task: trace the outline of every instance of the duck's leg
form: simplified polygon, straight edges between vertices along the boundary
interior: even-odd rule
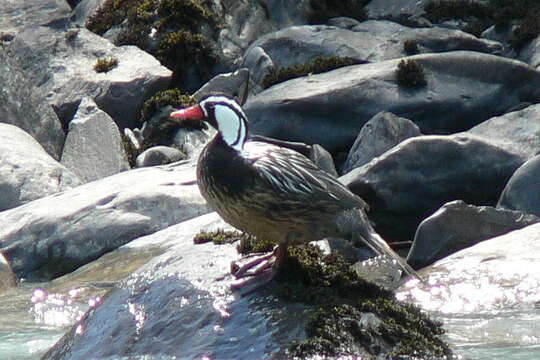
[[[252,290],[266,283],[275,277],[279,270],[287,253],[287,245],[283,244],[279,244],[270,254],[245,256],[241,261],[247,260],[247,262],[241,266],[236,262],[231,263],[231,273],[238,279],[242,279],[237,282],[232,284],[232,289],[235,290],[244,289],[248,287]]]

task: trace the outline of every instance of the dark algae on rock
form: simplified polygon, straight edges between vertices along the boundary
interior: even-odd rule
[[[343,356],[360,356],[365,359],[452,359],[452,353],[449,347],[440,337],[444,332],[442,324],[431,319],[416,306],[397,301],[392,292],[365,280],[355,272],[342,256],[335,254],[325,255],[317,246],[308,245],[301,247],[289,246],[288,255],[277,277],[270,283],[265,291],[269,291],[282,300],[288,302],[305,304],[308,309],[307,313],[309,318],[305,326],[306,339],[294,341],[284,351],[286,358],[302,359],[318,356],[327,359]],[[213,241],[217,244],[234,242],[240,238],[244,241],[248,240],[258,252],[267,244],[257,244],[257,240],[251,236],[233,231],[218,230],[210,232],[202,232],[195,236],[194,241],[198,242]]]
[[[106,72],[107,72],[113,69],[118,66],[118,62],[117,58],[113,57],[109,57],[107,58],[99,58],[96,62],[94,66],[94,70],[99,73]]]
[[[425,78],[425,74],[421,65],[414,58],[409,60],[401,60],[396,70],[396,75],[397,81],[400,86],[409,87],[423,87],[427,85],[427,82]]]
[[[361,63],[357,59],[346,57],[329,56],[331,57],[317,57],[312,61],[307,63],[294,65],[289,67],[278,69],[267,74],[263,80],[262,84],[263,88],[268,88],[276,84],[292,79],[308,75],[309,74],[317,74],[335,69]]]

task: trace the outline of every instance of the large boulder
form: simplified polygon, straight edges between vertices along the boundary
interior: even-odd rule
[[[399,86],[396,79],[396,70],[401,60],[390,60],[377,63],[348,66],[324,73],[290,80],[271,87],[248,100],[245,109],[252,125],[251,130],[257,134],[289,140],[320,144],[331,152],[342,151],[352,145],[356,136],[367,121],[381,111],[388,111],[411,120],[417,124],[422,132],[428,134],[445,134],[466,130],[494,116],[500,115],[523,102],[540,102],[540,72],[523,63],[505,58],[474,52],[456,51],[439,54],[416,55],[405,59],[415,61],[423,69],[427,83],[425,87]]]
[[[71,170],[84,182],[90,182],[126,170],[130,168],[119,130],[113,119],[106,113],[98,108],[94,101],[86,96],[81,102],[74,119],[70,122],[62,157],[61,163]]]
[[[294,356],[289,352],[293,341],[305,343],[295,347],[308,354],[311,347],[312,356],[335,348],[362,358],[372,355],[386,358],[398,346],[409,354],[414,349],[408,348],[411,328],[421,328],[418,342],[413,345],[418,351],[427,352],[421,345],[433,342],[449,356],[425,356],[431,359],[448,359],[451,352],[437,335],[442,328],[409,306],[395,302],[391,293],[367,283],[362,293],[349,300],[355,305],[330,304],[339,295],[322,287],[314,289],[329,295],[322,295],[312,292],[313,296],[295,296],[295,290],[314,291],[308,286],[274,281],[241,297],[229,290],[234,278],[230,274],[230,263],[239,256],[233,244],[216,245],[212,243],[194,244],[193,236],[201,230],[211,231],[217,228],[232,229],[214,213],[174,226],[135,241],[140,246],[155,244],[162,247],[170,246],[169,250],[146,264],[113,288],[100,304],[85,314],[79,322],[43,356],[43,360],[68,360],[95,358],[141,358],[153,360],[193,359],[207,357],[218,359],[276,359],[307,358],[308,356]],[[352,286],[342,293],[359,291]],[[316,326],[323,330],[308,331]],[[322,334],[316,341],[317,333]],[[381,335],[390,333],[391,337]]]
[[[46,100],[45,96],[40,91],[35,89],[35,83],[29,79],[29,75],[23,71],[7,52],[0,49],[0,115],[1,113],[0,122],[14,125],[22,129],[35,138],[43,147],[48,154],[58,161],[60,157],[65,136],[60,121]]]
[[[446,204],[421,223],[417,229],[413,243],[406,261],[415,268],[422,268],[455,252],[483,241],[524,227],[540,221],[538,217],[520,212],[494,208],[495,207],[467,205],[461,199]]]
[[[19,33],[10,46],[10,56],[20,63],[27,76],[47,98],[64,125],[71,121],[83,97],[88,96],[92,97],[98,106],[112,117],[120,128],[137,125],[141,109],[145,100],[156,92],[165,89],[170,81],[172,75],[171,71],[164,67],[153,57],[134,46],[125,46],[117,47],[107,40],[83,28],[75,28],[65,31],[56,30],[44,27],[30,27]],[[117,59],[118,65],[107,72],[97,72],[94,68],[98,59],[113,58]]]
[[[486,53],[497,54],[502,51],[502,45],[494,41],[481,39],[461,31],[444,28],[410,28],[391,21],[379,20],[370,20],[345,28],[323,25],[306,25],[290,27],[266,34],[260,37],[249,47],[244,56],[251,63],[259,63],[251,58],[259,56],[260,47],[270,59],[275,68],[282,68],[305,63],[313,60],[318,57],[328,57],[333,56],[351,58],[361,62],[378,62],[410,55],[404,49],[404,41],[409,40],[415,40],[419,53],[443,52],[461,50],[477,51]]]
[[[63,191],[80,184],[79,178],[72,172],[52,158],[34,138],[16,126],[0,123],[0,211],[16,207],[33,200]]]
[[[43,198],[4,212],[0,213],[0,222],[4,224],[0,230],[0,252],[4,254],[18,278],[25,278],[31,280],[47,280],[67,273],[136,238],[208,212],[210,212],[196,185],[194,164],[185,162],[161,167],[144,168],[120,173],[106,178],[82,185],[59,194]]]
[[[524,164],[513,174],[505,188],[498,203],[500,207],[517,210],[535,215],[540,217],[540,155],[538,155],[529,160]]]
[[[381,112],[368,121],[363,127],[349,152],[341,173],[346,173],[369,162],[374,158],[382,154],[407,138],[413,137],[421,135],[419,128],[414,123],[407,119],[399,117],[389,112]]]
[[[524,156],[506,150],[481,138],[469,135],[431,136],[416,137],[408,139],[364,166],[356,169],[340,178],[350,189],[369,203],[370,209],[368,215],[374,222],[379,233],[388,240],[411,240],[419,223],[447,202],[458,199],[474,205],[495,205],[505,185],[514,172],[525,160]]]
[[[527,156],[532,157],[540,152],[540,104],[533,104],[521,110],[508,113],[498,117],[491,118],[467,131],[468,133],[486,138],[512,150],[521,152]]]
[[[28,26],[43,25],[60,26],[68,23],[71,12],[71,8],[65,0],[43,0],[21,1],[8,1],[0,1],[0,37],[7,37],[11,39],[20,31]]]

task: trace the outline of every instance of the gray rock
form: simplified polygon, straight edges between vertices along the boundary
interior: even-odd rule
[[[311,10],[309,2],[301,2],[265,1],[259,0],[247,2],[235,0],[226,0],[213,3],[212,7],[215,13],[222,18],[224,22],[219,37],[217,44],[224,56],[235,61],[239,61],[246,48],[255,40],[264,34],[286,27],[305,23],[308,16]]]
[[[12,271],[7,261],[4,257],[4,256],[0,254],[0,291],[3,292],[10,288],[15,287],[16,285],[16,281],[15,276]]]
[[[512,176],[506,185],[497,206],[509,209],[518,210],[527,213],[533,214],[540,217],[540,154],[529,160],[518,169]]]
[[[0,35],[12,37],[24,28],[28,26],[42,25],[59,26],[67,24],[71,13],[71,8],[65,0],[43,0],[21,1],[8,1],[0,1]]]
[[[325,149],[321,146],[317,144],[310,145],[310,152],[308,158],[309,158],[322,169],[328,173],[332,175],[337,177],[338,175],[333,159],[330,153]]]
[[[479,207],[465,204],[461,199],[446,204],[421,223],[416,232],[413,244],[407,258],[407,262],[416,269],[424,267],[462,249],[472,246],[480,242],[527,226],[540,221],[538,217],[520,212],[505,210],[487,206]]]
[[[446,257],[420,272],[427,281],[423,284],[409,282],[400,289],[396,296],[400,299],[418,304],[425,310],[459,314],[473,314],[484,312],[491,314],[515,310],[535,309],[539,300],[538,291],[540,284],[540,222],[477,244]],[[500,329],[500,321],[498,326],[492,326]]]
[[[407,59],[414,59],[424,70],[428,86],[420,88],[405,88],[397,85],[395,72],[400,60],[391,60],[378,63],[349,66],[324,73],[291,80],[271,87],[248,100],[245,110],[250,120],[253,133],[287,140],[320,144],[332,153],[352,144],[363,126],[368,120],[381,111],[388,111],[415,122],[424,134],[443,134],[466,130],[525,101],[540,102],[540,73],[523,63],[505,58],[473,52],[456,51],[450,53],[417,55]]]
[[[27,133],[15,126],[7,124],[0,124],[0,211],[16,207],[28,202],[68,189],[79,184],[80,180],[70,171],[47,154],[39,143]]]
[[[220,93],[239,99],[244,95],[244,89],[246,89],[246,82],[248,81],[249,69],[242,68],[232,73],[221,74],[214,77],[193,94],[193,98],[198,101],[203,97],[209,94],[216,93]]]
[[[46,100],[44,95],[39,91],[35,89],[35,85],[28,77],[28,76],[11,57],[8,53],[0,48],[0,93],[0,122],[14,125],[24,130],[38,141],[49,155],[58,160],[60,157],[65,136],[60,121]]]
[[[508,113],[501,116],[489,119],[467,131],[468,133],[486,138],[512,150],[521,152],[528,157],[532,157],[540,152],[540,104],[535,104],[527,107],[521,110]]]
[[[98,108],[94,101],[88,97],[84,97],[81,102],[74,119],[70,122],[63,153],[61,163],[75,173],[84,183],[96,180],[126,170],[130,168],[119,130],[113,119],[106,113]]]
[[[142,152],[136,159],[136,167],[144,167],[160,165],[167,164],[181,160],[186,159],[186,154],[175,148],[166,146],[156,146],[148,149]]]
[[[76,6],[73,11],[73,15],[71,19],[73,24],[78,24],[84,26],[90,17],[94,15],[95,13],[107,0],[81,0]]]
[[[424,6],[430,0],[401,0],[397,1],[391,0],[371,0],[365,7],[369,14],[370,18],[397,17],[405,15],[419,16],[424,14]]]
[[[254,46],[247,51],[243,61],[243,66],[246,66],[250,72],[250,94],[256,94],[263,90],[262,84],[265,76],[277,69],[271,58],[261,46]]]
[[[210,140],[214,137],[217,132],[213,127],[209,126],[207,128],[201,129],[179,128],[176,133],[173,140],[173,144],[184,152],[189,158],[197,158],[199,153]]]
[[[502,51],[502,45],[497,42],[478,38],[465,32],[443,28],[411,28],[389,21],[378,21],[372,20],[360,23],[349,29],[323,25],[307,25],[290,27],[264,35],[257,39],[246,52],[245,59],[251,59],[258,56],[251,54],[252,50],[261,52],[256,48],[262,48],[276,67],[282,68],[311,61],[318,57],[327,57],[332,56],[353,58],[361,62],[378,62],[402,57],[408,55],[404,50],[404,41],[412,39],[417,41],[420,53],[444,52],[459,50],[466,50],[497,54]],[[254,60],[245,61],[246,66]]]
[[[518,57],[519,60],[523,61],[537,69],[540,69],[540,35],[533,40],[527,43],[520,51]]]
[[[43,27],[30,27],[19,33],[10,46],[10,55],[22,65],[30,80],[37,85],[39,90],[44,93],[63,123],[67,124],[73,117],[83,96],[91,96],[98,106],[112,117],[120,128],[136,126],[144,100],[156,92],[165,89],[171,78],[171,71],[162,66],[156,59],[134,46],[123,46],[119,47],[83,28],[60,31]],[[118,59],[118,66],[107,72],[97,73],[94,69],[97,59],[106,57]]]
[[[459,199],[474,205],[495,205],[503,188],[512,174],[526,160],[522,155],[510,152],[484,139],[468,135],[436,136],[418,136],[406,140],[369,163],[348,173],[340,178],[350,189],[367,201],[371,209],[368,215],[375,223],[377,231],[387,240],[400,241],[412,239],[419,223],[448,201]]]
[[[517,58],[517,54],[514,48],[510,45],[513,35],[512,26],[497,26],[493,25],[482,33],[480,37],[486,39],[495,41],[501,43],[503,46],[503,51],[501,55],[510,58]]]
[[[208,212],[210,212],[196,185],[194,164],[184,162],[160,167],[143,168],[124,172],[71,189],[62,193],[37,200],[7,211],[0,213],[0,222],[4,224],[0,230],[0,248],[18,278],[26,278],[30,280],[47,280],[69,272],[134,239]]]
[[[407,119],[399,117],[389,112],[381,112],[368,121],[363,127],[349,152],[341,173],[346,173],[369,162],[374,158],[382,154],[407,138],[413,137],[421,135],[419,128],[414,123]]]

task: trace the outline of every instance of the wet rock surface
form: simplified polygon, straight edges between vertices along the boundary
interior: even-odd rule
[[[386,357],[400,347],[397,342],[381,335],[378,329],[387,329],[384,324],[415,326],[430,341],[423,343],[413,343],[423,336],[414,337],[413,331],[401,333],[402,339],[415,339],[410,346],[429,345],[428,353],[440,359],[450,355],[450,351],[438,337],[440,325],[432,322],[412,308],[394,302],[390,293],[367,283],[347,277],[353,275],[335,275],[332,271],[343,271],[336,262],[328,262],[329,270],[323,270],[313,263],[303,265],[309,271],[295,280],[305,277],[306,284],[277,283],[242,297],[230,292],[231,279],[229,263],[238,256],[234,245],[194,244],[193,238],[202,226],[206,231],[227,226],[216,215],[207,215],[139,239],[147,244],[166,244],[174,239],[174,243],[167,252],[151,261],[115,287],[99,306],[91,310],[49,351],[44,355],[42,359],[81,359],[89,357],[144,356],[150,359],[172,359],[176,357],[194,358],[205,356],[221,359],[239,358],[247,354],[255,358],[273,357],[283,359],[295,356],[303,357],[321,351],[317,344],[323,343],[329,356],[351,353]],[[325,291],[339,292],[331,297],[343,298],[348,303],[333,312],[320,303],[321,308],[313,307],[322,299],[329,301],[324,289],[329,285],[316,285],[317,280],[315,274],[328,276],[327,281],[336,287]],[[335,334],[318,334],[311,329],[315,326],[334,330],[334,320],[340,330]],[[349,297],[355,292],[354,286],[360,287],[364,293],[360,298]],[[314,295],[295,294],[295,286],[305,286],[303,290]],[[350,336],[358,327],[366,336]],[[329,311],[324,320],[318,319],[323,311]],[[342,339],[357,339],[345,344],[339,344]],[[407,314],[405,318],[398,318],[398,313]],[[194,330],[201,336],[192,337]],[[298,261],[310,261],[299,256]],[[296,278],[288,272],[287,278]],[[189,226],[197,221],[197,227]],[[326,324],[330,317],[334,319]]]
[[[444,205],[432,215],[424,220],[418,227],[412,246],[407,257],[408,263],[415,268],[421,268],[465,248],[472,246],[480,242],[527,226],[540,221],[538,217],[517,211],[511,211],[485,206],[479,207],[465,204],[463,201],[457,200]]]

